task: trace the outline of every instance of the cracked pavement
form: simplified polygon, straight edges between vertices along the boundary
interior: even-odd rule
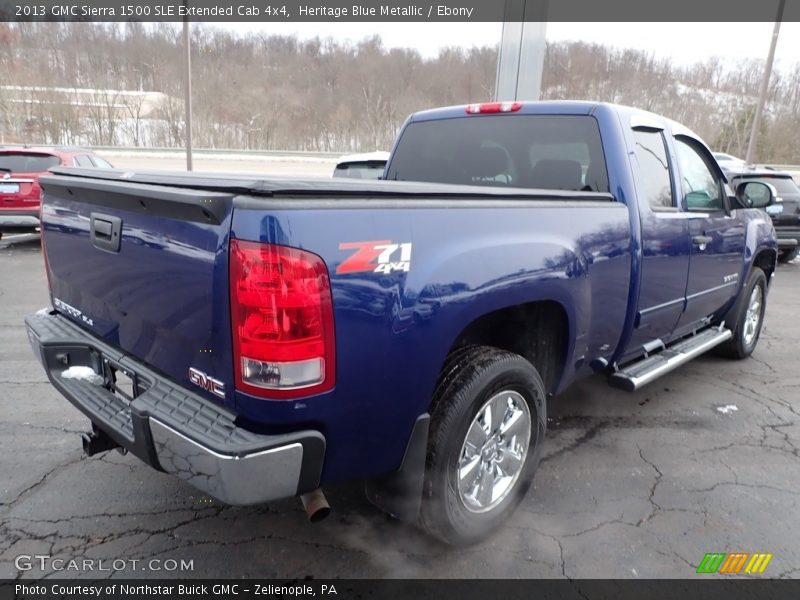
[[[411,527],[389,519],[368,504],[358,483],[325,489],[334,512],[325,522],[308,524],[298,499],[239,509],[217,504],[173,477],[153,471],[133,457],[111,452],[96,458],[83,458],[77,433],[87,430],[89,422],[51,387],[32,354],[22,324],[23,317],[49,304],[41,257],[35,235],[24,242],[0,240],[0,381],[4,417],[0,422],[0,578],[79,577],[415,577],[576,578],[613,577],[682,578],[695,576],[695,568],[706,552],[767,552],[775,554],[765,574],[774,578],[800,576],[800,544],[796,536],[800,518],[800,372],[798,365],[800,262],[780,267],[770,295],[765,329],[754,357],[741,363],[706,355],[632,395],[609,388],[599,376],[578,383],[550,404],[547,442],[533,489],[513,518],[486,543],[465,549],[451,549],[429,540]],[[16,570],[14,556],[44,554],[63,559],[139,559],[138,565],[114,572]],[[151,559],[193,560],[192,572],[140,570]],[[732,404],[739,409],[724,415],[716,408]]]

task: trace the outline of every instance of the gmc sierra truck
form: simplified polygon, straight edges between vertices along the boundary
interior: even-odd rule
[[[547,402],[578,378],[604,372],[610,384],[632,391],[712,348],[733,358],[747,358],[757,345],[777,253],[774,229],[763,208],[775,199],[772,186],[748,181],[732,191],[706,145],[689,130],[663,117],[621,106],[586,102],[477,103],[413,114],[403,126],[381,181],[299,180],[250,176],[55,168],[43,178],[43,251],[53,306],[26,318],[29,339],[53,386],[92,421],[92,430],[83,437],[85,452],[129,451],[156,469],[174,474],[226,504],[248,505],[299,495],[314,516],[325,502],[320,487],[345,480],[363,480],[372,503],[453,545],[478,541],[497,529],[530,488],[545,436]]]

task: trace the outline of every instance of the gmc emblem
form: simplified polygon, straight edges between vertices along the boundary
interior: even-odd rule
[[[193,367],[189,367],[188,376],[191,383],[198,386],[207,391],[221,398],[225,398],[224,384],[220,381],[207,375],[203,372]]]

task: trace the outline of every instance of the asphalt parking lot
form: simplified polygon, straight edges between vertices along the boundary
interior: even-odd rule
[[[509,523],[483,545],[459,550],[447,548],[382,515],[368,504],[358,484],[326,489],[334,511],[323,523],[309,524],[297,499],[251,508],[221,507],[174,478],[148,469],[135,458],[112,452],[93,458],[83,458],[78,434],[86,429],[88,421],[53,390],[29,349],[22,318],[49,303],[37,236],[0,240],[0,407],[0,578],[76,577],[262,577],[266,578],[391,577],[613,577],[690,578],[706,552],[767,552],[775,555],[764,576],[800,577],[800,441],[800,373],[798,366],[800,263],[781,267],[770,294],[766,326],[755,356],[741,363],[705,356],[632,395],[611,389],[599,377],[581,382],[551,403],[548,439],[533,491]],[[54,572],[50,566],[18,571],[14,559],[21,555],[42,555],[67,559],[104,559],[95,569],[128,560],[123,570]],[[145,565],[170,565],[169,560],[192,561],[192,571],[153,571]]]

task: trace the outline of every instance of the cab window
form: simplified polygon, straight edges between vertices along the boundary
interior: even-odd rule
[[[598,124],[593,117],[584,115],[554,115],[488,114],[483,115],[412,122],[404,130],[395,151],[387,173],[387,179],[500,187],[511,187],[609,193],[609,186],[606,165]]]
[[[675,145],[679,165],[684,202],[688,211],[708,211],[723,210],[724,206],[722,194],[723,189],[716,174],[703,155],[690,143],[682,139],[675,139]]]

